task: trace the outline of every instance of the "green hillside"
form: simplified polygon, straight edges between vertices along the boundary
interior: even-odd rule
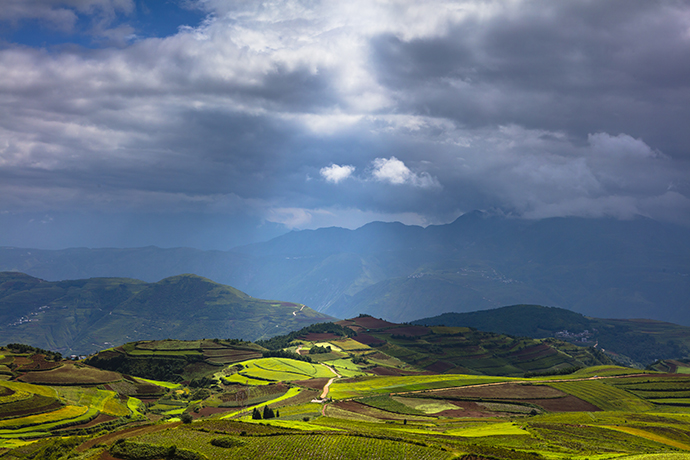
[[[535,305],[514,305],[501,308],[464,313],[447,313],[437,316],[413,321],[412,324],[427,325],[440,325],[462,327],[473,327],[483,331],[538,338],[555,337],[585,346],[596,346],[613,354],[618,361],[625,362],[643,367],[659,359],[676,359],[690,356],[690,328],[666,322],[647,320],[604,319],[588,317],[565,309]]]
[[[84,280],[49,282],[14,272],[2,272],[0,276],[0,334],[5,342],[19,342],[76,355],[88,354],[106,348],[137,340],[167,339],[229,338],[255,340],[289,332],[307,325],[332,319],[301,304],[257,299],[235,289],[195,275],[180,275],[152,283],[122,278],[97,278]]]

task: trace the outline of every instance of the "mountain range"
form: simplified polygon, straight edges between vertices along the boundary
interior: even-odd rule
[[[628,220],[571,217],[528,220],[476,211],[463,215],[450,224],[424,227],[375,222],[354,230],[340,228],[294,231],[266,242],[224,251],[204,251],[187,248],[69,249],[55,251],[19,248],[0,248],[0,270],[16,270],[47,280],[99,277],[129,277],[151,282],[182,273],[192,273],[233,286],[256,297],[278,299],[304,304],[319,312],[342,318],[366,313],[392,321],[408,321],[449,312],[465,312],[518,304],[551,305],[602,318],[646,318],[690,325],[690,229],[641,217]]]

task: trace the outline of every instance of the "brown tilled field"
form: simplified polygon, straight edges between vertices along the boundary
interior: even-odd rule
[[[514,353],[511,353],[510,356],[519,358],[521,361],[525,361],[545,357],[557,353],[557,351],[545,344],[541,344],[536,346],[527,348]]]
[[[314,378],[314,379],[295,381],[291,382],[303,387],[309,388],[317,390],[321,390],[326,383],[328,382],[329,378]]]
[[[511,383],[505,384],[497,384],[481,386],[459,387],[434,392],[434,397],[445,398],[477,398],[496,399],[515,400],[540,399],[563,398],[568,394],[549,386],[543,385],[523,385]]]
[[[55,399],[41,395],[33,394],[29,398],[9,403],[3,404],[0,408],[0,419],[19,417],[35,414],[43,413],[52,411],[62,407],[62,403]]]
[[[426,367],[427,370],[437,373],[443,373],[451,369],[457,367],[452,363],[444,361],[437,361],[432,364]]]
[[[428,328],[423,326],[402,326],[404,327],[394,328],[386,331],[386,333],[400,335],[417,337],[427,335],[432,331]]]
[[[386,343],[383,340],[365,333],[359,333],[356,337],[357,341],[366,345],[374,345]]]
[[[260,358],[262,355],[260,352],[232,350],[224,349],[216,349],[212,350],[205,350],[203,355],[207,362],[214,364],[230,364],[247,360]]]
[[[353,319],[354,323],[357,325],[367,329],[375,329],[392,327],[397,325],[396,323],[392,323],[384,320],[371,317],[359,317]]]
[[[45,355],[41,354],[36,354],[29,357],[31,362],[19,366],[17,370],[21,372],[47,370],[56,368],[62,365],[60,362],[46,361],[45,359]]]
[[[78,367],[71,363],[68,363],[58,368],[51,370],[36,372],[29,372],[19,377],[18,380],[29,383],[51,385],[98,385],[117,381],[123,379],[119,373],[109,371],[105,371],[90,367]]]

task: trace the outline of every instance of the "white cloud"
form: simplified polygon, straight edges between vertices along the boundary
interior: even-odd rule
[[[356,168],[351,165],[345,165],[341,166],[336,164],[329,165],[331,166],[321,168],[320,173],[328,182],[336,183],[336,184],[346,179],[352,175]]]
[[[379,181],[397,185],[405,184],[409,184],[416,187],[425,188],[439,187],[440,185],[437,179],[431,176],[426,172],[416,173],[412,172],[402,161],[393,156],[388,159],[384,158],[376,158],[372,163],[373,167],[372,174],[375,179]]]

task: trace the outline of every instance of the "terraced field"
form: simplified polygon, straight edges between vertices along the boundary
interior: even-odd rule
[[[0,381],[0,456],[9,460],[40,460],[50,458],[49,452],[68,452],[85,460],[112,460],[129,452],[151,451],[172,459],[279,458],[329,459],[400,458],[483,460],[564,460],[646,458],[639,455],[660,455],[673,460],[690,456],[690,376],[654,373],[605,364],[567,374],[528,378],[476,374],[480,371],[506,373],[508,369],[557,369],[571,359],[545,342],[530,342],[492,334],[475,344],[470,329],[395,325],[380,320],[361,318],[350,323],[363,332],[351,339],[316,327],[292,340],[282,341],[272,352],[286,357],[257,357],[262,349],[246,342],[204,340],[139,342],[103,353],[104,359],[149,374],[149,379],[64,361],[44,365],[30,353],[2,356],[0,362],[11,363],[10,381]],[[289,353],[318,346],[331,346],[331,353],[298,356]],[[377,347],[363,346],[359,340],[364,333],[381,341]],[[332,379],[327,399],[318,397]],[[151,375],[172,375],[175,381],[168,381]],[[51,382],[51,386],[31,384],[27,381]],[[310,356],[324,362],[304,362]],[[242,361],[223,362],[250,355]]]
[[[238,383],[267,384],[271,382],[302,380],[312,378],[333,377],[332,372],[326,367],[322,365],[293,360],[282,358],[263,358],[239,363],[244,369],[232,375],[225,378],[230,383],[236,382]]]

